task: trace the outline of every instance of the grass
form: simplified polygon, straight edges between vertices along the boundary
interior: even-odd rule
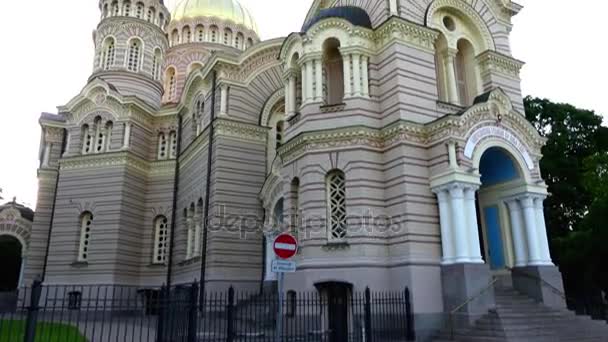
[[[86,338],[82,336],[76,327],[63,324],[38,322],[36,331],[35,342],[87,342]],[[0,320],[0,342],[19,342],[23,341],[25,330],[25,321],[21,320]]]

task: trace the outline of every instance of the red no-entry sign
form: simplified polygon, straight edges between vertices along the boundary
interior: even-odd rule
[[[292,257],[297,253],[298,245],[296,238],[289,234],[281,234],[275,238],[273,246],[274,251],[277,256],[282,259],[288,259]]]

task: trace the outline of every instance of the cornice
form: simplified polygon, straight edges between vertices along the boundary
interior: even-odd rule
[[[476,57],[482,73],[498,73],[515,78],[519,78],[521,68],[522,68],[525,63],[512,57],[501,54],[497,52],[488,50]]]
[[[379,52],[393,42],[396,41],[431,52],[435,52],[435,42],[439,35],[439,32],[409,21],[399,17],[391,17],[376,29],[375,38]]]
[[[215,133],[219,136],[225,136],[238,139],[239,140],[262,143],[266,143],[269,129],[265,127],[261,127],[257,125],[233,120],[220,118],[214,124],[216,129]]]
[[[174,173],[175,164],[175,160],[155,161],[147,161],[129,152],[124,151],[122,152],[116,152],[94,155],[79,156],[60,159],[59,162],[61,171],[68,170],[99,169],[118,167],[129,167],[146,174],[155,176],[162,175],[170,175]]]

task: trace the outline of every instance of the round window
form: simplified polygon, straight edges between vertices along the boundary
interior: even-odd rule
[[[449,16],[445,16],[443,19],[443,23],[445,27],[446,28],[450,31],[454,31],[455,29],[455,24],[454,20],[450,17]]]

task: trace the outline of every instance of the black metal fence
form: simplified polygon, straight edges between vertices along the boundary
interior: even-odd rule
[[[24,288],[15,293],[14,305],[0,312],[0,342],[35,342],[41,341],[82,342],[133,342],[142,341],[165,342],[196,342],[200,341],[227,342],[273,342],[277,341],[328,342],[391,342],[415,340],[413,319],[408,288],[401,292],[373,292],[367,289],[363,292],[348,291],[338,295],[331,291],[322,291],[307,293],[287,292],[281,304],[283,308],[283,333],[279,340],[276,335],[277,315],[279,302],[276,294],[266,294],[238,292],[231,288],[223,292],[209,293],[200,298],[199,283],[156,289],[145,289],[129,286],[44,286],[36,282],[32,287]]]

